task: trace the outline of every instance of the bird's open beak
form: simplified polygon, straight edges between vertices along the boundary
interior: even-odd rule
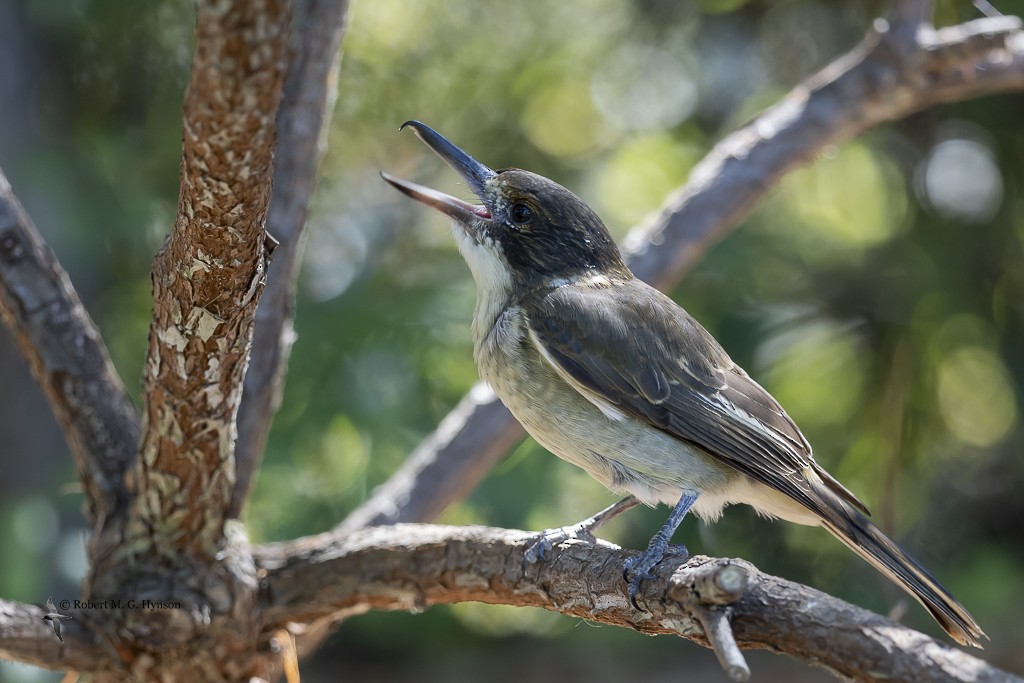
[[[401,130],[409,126],[423,142],[462,177],[478,197],[483,198],[485,193],[485,183],[496,175],[494,171],[477,161],[431,128],[418,121],[412,120],[402,124]],[[491,219],[491,213],[486,206],[470,203],[439,191],[381,172],[382,178],[408,196],[436,209],[467,225],[475,219]]]

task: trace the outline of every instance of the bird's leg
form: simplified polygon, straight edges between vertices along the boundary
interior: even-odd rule
[[[623,512],[640,504],[637,498],[631,495],[620,500],[592,516],[576,524],[554,529],[549,529],[542,532],[530,542],[524,554],[523,565],[531,564],[544,559],[545,555],[553,546],[572,539],[583,540],[590,543],[596,543],[593,531]]]
[[[671,512],[668,519],[662,527],[652,538],[647,548],[642,554],[630,557],[624,562],[624,577],[628,582],[629,599],[635,608],[640,609],[636,599],[641,581],[655,577],[650,571],[662,560],[667,549],[671,538],[689,510],[698,498],[698,492],[684,491],[682,496]],[[683,546],[683,551],[689,553]]]

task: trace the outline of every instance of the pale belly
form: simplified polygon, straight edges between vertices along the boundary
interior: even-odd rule
[[[627,416],[610,417],[565,382],[532,345],[526,334],[524,322],[516,309],[512,309],[476,344],[475,357],[481,375],[532,437],[555,455],[581,468],[609,489],[620,494],[631,493],[645,504],[654,505],[660,502],[675,506],[684,490],[701,494],[692,509],[707,521],[717,519],[726,505],[746,502],[766,516],[779,517],[801,524],[818,524],[818,518],[782,493],[753,481],[704,452],[643,422]]]
[[[647,504],[676,504],[683,490],[703,492],[723,488],[736,474],[681,441],[629,417],[612,419],[562,380],[526,338],[523,323],[513,315],[506,315],[501,335],[492,333],[476,347],[476,359],[481,375],[534,439],[557,456],[583,469],[608,488],[618,493],[631,493]]]

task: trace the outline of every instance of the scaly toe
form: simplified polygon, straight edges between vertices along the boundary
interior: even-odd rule
[[[669,549],[675,553],[683,556],[682,558],[683,562],[688,561],[690,554],[687,547],[682,544],[673,544],[668,546]]]
[[[642,581],[651,579],[656,577],[651,571],[660,558],[651,558],[647,553],[625,559],[623,570],[623,577],[628,585],[628,594],[631,604],[638,610],[642,610],[637,601],[637,597],[640,591],[640,585]]]
[[[554,545],[547,535],[547,531],[532,539],[528,544],[523,559],[523,566],[525,570],[526,565],[535,563],[544,560],[547,553]]]
[[[570,540],[580,540],[591,544],[596,543],[596,539],[588,526],[577,524],[554,529],[549,529],[540,533],[528,543],[526,551],[524,552],[523,565],[524,571],[527,564],[532,564],[545,559],[548,552],[555,546]]]

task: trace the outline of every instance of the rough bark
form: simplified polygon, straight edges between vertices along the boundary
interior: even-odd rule
[[[245,3],[202,2],[197,5],[197,52],[185,99],[181,189],[176,224],[153,264],[154,313],[143,380],[143,437],[135,483],[135,519],[174,549],[212,556],[222,536],[223,523],[234,484],[235,421],[252,334],[254,314],[266,275],[265,227],[273,167],[275,122],[285,62],[286,3],[280,0]]]
[[[1019,18],[1008,16],[981,19],[936,31],[925,23],[932,6],[927,2],[898,2],[888,20],[878,20],[859,45],[793,89],[779,103],[718,143],[691,173],[688,183],[668,200],[655,222],[633,229],[622,244],[627,263],[638,277],[664,290],[676,285],[711,246],[734,230],[773,185],[787,173],[812,162],[823,149],[849,141],[879,123],[898,120],[937,104],[1024,89],[1024,35]],[[367,524],[428,521],[464,491],[471,490],[526,434],[493,394],[481,401],[470,397],[486,395],[487,389],[478,383],[433,433],[418,446],[398,471],[349,516],[340,528],[351,530]]]
[[[641,585],[640,611],[631,605],[622,576],[622,563],[631,553],[608,544],[573,542],[556,547],[544,562],[524,567],[523,558],[530,533],[516,530],[425,525],[372,527],[350,534],[331,533],[251,549],[261,583],[259,640],[266,643],[283,629],[297,633],[371,610],[421,611],[433,605],[468,601],[537,607],[642,633],[676,635],[709,647],[708,623],[726,629],[743,649],[767,649],[798,658],[852,680],[871,681],[1009,683],[1024,680],[995,668],[961,650],[808,587],[762,573],[744,560],[670,555],[655,569],[655,577]],[[63,646],[58,645],[36,606],[0,601],[0,655],[52,668],[96,672],[108,680],[155,678],[155,655],[144,655],[128,660],[108,642],[95,635],[89,619],[100,610],[67,608]],[[745,583],[720,582],[725,569],[745,576]],[[196,680],[218,680],[209,670]]]
[[[702,622],[706,612],[725,609],[720,589],[710,589],[707,579],[716,569],[730,564],[742,568],[748,577],[737,601],[726,597],[732,630],[740,647],[770,649],[826,668],[835,673],[859,681],[1021,681],[958,649],[808,587],[761,573],[746,561],[696,556],[683,564],[680,556],[668,557],[655,570],[657,577],[642,584],[639,612],[630,603],[622,576],[622,563],[631,553],[602,542],[592,545],[576,542],[562,545],[547,561],[523,568],[523,556],[530,533],[503,529],[402,524],[368,529],[351,534],[331,533],[256,549],[257,564],[265,570],[266,619],[269,626],[337,619],[375,609],[418,611],[435,604],[469,601],[539,607],[595,622],[629,628],[646,634],[674,634],[709,646]]]
[[[124,474],[134,460],[139,436],[139,416],[112,364],[100,334],[82,304],[67,275],[15,197],[5,176],[0,170],[0,313],[43,391],[66,436],[86,493],[86,514],[90,520],[101,523],[123,507],[127,499]]]
[[[135,599],[167,604],[166,609],[96,609],[87,620],[115,646],[122,664],[136,678],[244,679],[266,673],[268,652],[260,652],[256,605],[257,578],[240,524],[225,525],[235,482],[234,449],[237,415],[259,297],[265,282],[267,259],[265,228],[273,170],[276,119],[286,65],[288,18],[286,0],[202,0],[197,3],[197,49],[185,97],[179,207],[174,227],[155,259],[152,274],[154,309],[143,381],[143,435],[131,481],[132,501],[120,524],[105,531],[84,592],[91,600]]]

